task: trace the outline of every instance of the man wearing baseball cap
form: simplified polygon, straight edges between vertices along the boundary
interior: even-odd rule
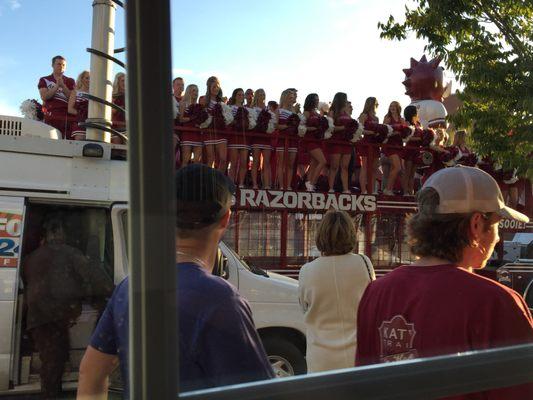
[[[497,227],[501,218],[511,218],[527,223],[528,217],[506,206],[497,183],[492,177],[480,169],[468,167],[442,169],[428,179],[418,195],[418,211],[407,223],[410,251],[418,257],[414,263],[400,267],[368,285],[358,309],[356,365],[362,365],[465,352],[533,342],[533,319],[521,296],[511,289],[474,273],[473,270],[484,268],[499,239]],[[520,399],[533,398],[533,384],[497,389],[481,393],[453,397],[453,399]]]
[[[179,374],[181,391],[186,391],[272,378],[274,375],[254,325],[250,307],[233,286],[221,278],[212,274],[217,255],[218,245],[229,223],[231,213],[230,208],[235,185],[219,171],[202,164],[193,164],[179,170],[176,174],[176,258],[178,273],[179,338]],[[78,392],[78,399],[88,399],[107,391],[107,378],[119,361],[121,373],[127,391],[128,363],[128,284],[126,278],[116,289],[96,328],[81,364]]]

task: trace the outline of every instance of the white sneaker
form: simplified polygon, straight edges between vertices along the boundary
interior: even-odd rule
[[[390,196],[394,196],[394,194],[392,190],[384,189],[383,192],[384,195]]]
[[[329,189],[328,193],[335,193],[334,189]]]
[[[315,186],[308,181],[306,181],[305,184],[306,190],[309,191],[315,191]]]
[[[341,193],[346,194],[350,194],[352,193],[348,190],[345,190]]]

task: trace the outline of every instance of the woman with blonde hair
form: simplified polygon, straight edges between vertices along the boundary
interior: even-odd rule
[[[203,143],[206,151],[206,164],[211,167],[215,167],[225,173],[227,166],[227,137],[221,133],[211,130],[205,134]],[[206,85],[206,94],[200,98],[200,103],[211,115],[217,104],[223,101],[223,95],[219,80],[215,75],[208,78]]]
[[[270,189],[271,175],[271,166],[270,162],[272,149],[271,140],[269,137],[251,137],[253,161],[251,173],[253,188],[258,190],[258,179],[259,169],[261,169],[262,187],[265,189]],[[266,95],[264,89],[259,89],[255,90],[251,106],[257,114],[259,116],[262,111],[268,112],[266,103],[265,105]],[[275,115],[271,114],[271,118],[275,118]]]
[[[357,142],[356,147],[357,154],[360,158],[361,167],[359,180],[362,194],[367,194],[367,187],[369,187],[371,192],[375,192],[375,183],[378,172],[379,154],[379,149],[368,145],[373,143],[372,138],[375,134],[374,132],[365,130],[363,138]],[[365,102],[364,108],[358,119],[359,122],[364,125],[367,122],[373,122],[378,123],[379,121],[376,115],[378,104],[376,97],[368,97]],[[372,180],[368,186],[367,178],[369,169],[372,169]],[[372,157],[372,165],[369,165],[370,161]]]
[[[125,83],[126,76],[124,72],[120,72],[115,75],[113,85],[112,100],[113,104],[119,106],[124,109],[126,108],[126,102],[125,98],[126,94],[126,81]],[[125,113],[119,110],[112,109],[112,121],[116,130],[121,131],[126,131],[126,117]],[[112,135],[112,143],[123,144],[123,140],[119,137]]]
[[[352,253],[356,244],[356,229],[350,216],[344,211],[330,210],[324,216],[316,234],[316,244],[321,256],[301,268],[299,275],[299,299],[306,327],[307,348],[306,355],[308,372],[314,372],[353,367],[354,364],[357,334],[356,329],[356,317],[360,300],[368,284],[376,278],[372,265],[367,256]]]
[[[196,163],[201,162],[203,142],[200,132],[193,132],[183,131],[181,134],[181,158],[182,166],[185,166],[190,163]],[[194,109],[198,107],[198,97],[199,91],[197,85],[191,84],[186,87],[185,93],[181,98],[179,110],[179,122],[185,126],[195,126],[194,117]]]
[[[77,117],[76,121],[72,127],[72,137],[76,140],[85,140],[85,128],[79,125],[79,123],[84,123],[88,117],[88,99],[83,95],[89,93],[90,77],[90,72],[85,70],[80,73],[77,78],[76,81],[75,89],[71,91],[68,102],[68,113]]]
[[[401,162],[401,158],[403,142],[400,133],[395,130],[392,135],[388,139],[386,146],[383,147],[383,152],[390,162],[390,169],[388,174],[386,186],[383,192],[383,194],[391,196],[394,195],[393,190],[396,180],[402,169]],[[383,123],[388,125],[401,124],[405,124],[405,120],[401,116],[401,105],[396,101],[391,101],[388,111],[384,118]]]
[[[286,189],[291,190],[291,183],[294,172],[294,166],[296,159],[298,148],[297,139],[288,139],[288,160],[285,160],[285,139],[282,138],[278,140],[276,147],[276,155],[277,159],[276,166],[276,174],[279,187],[282,190]],[[296,134],[297,128],[300,120],[294,111],[294,107],[296,99],[296,93],[294,89],[286,89],[281,93],[279,107],[277,111],[278,115],[278,129],[280,133],[284,133],[292,136]],[[291,121],[297,121],[293,126]]]

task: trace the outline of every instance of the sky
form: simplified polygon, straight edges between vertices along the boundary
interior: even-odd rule
[[[361,112],[366,96],[376,96],[380,105],[378,116],[383,117],[390,102],[397,99],[405,108],[410,102],[401,83],[404,79],[403,68],[408,68],[410,57],[418,59],[423,55],[425,42],[412,36],[401,42],[380,39],[377,23],[386,20],[390,14],[402,19],[406,0],[270,0],[266,2],[254,0],[213,0],[191,1],[171,0],[172,68],[174,76],[183,76],[186,84],[195,83],[204,93],[206,79],[212,75],[218,76],[225,95],[230,96],[234,88],[264,88],[268,99],[279,101],[280,92],[288,87],[298,88],[298,102],[303,104],[306,94],[318,93],[321,101],[330,102],[337,91],[346,92],[357,116]],[[20,115],[19,106],[26,99],[39,99],[37,84],[40,77],[51,74],[51,58],[59,53],[67,59],[66,75],[75,79],[80,72],[90,67],[90,56],[85,50],[91,42],[92,0],[0,0],[0,114]],[[119,7],[116,13],[115,48],[125,47],[124,11]],[[453,75],[446,70],[445,81],[453,80]],[[123,71],[117,66],[114,73]]]

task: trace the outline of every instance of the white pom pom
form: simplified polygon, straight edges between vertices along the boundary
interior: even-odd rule
[[[393,132],[394,132],[392,126],[387,124],[386,123],[387,129],[388,130],[387,137],[388,137],[392,136]],[[384,139],[386,140],[382,143],[385,143],[387,139]]]
[[[211,125],[212,121],[212,116],[210,115],[208,115],[208,118],[202,123],[198,126],[202,129],[208,128]]]
[[[247,108],[248,114],[248,129],[251,130],[255,128],[257,124],[257,120],[258,116],[257,112],[252,108]]]
[[[329,139],[332,137],[334,129],[334,121],[332,117],[326,116],[328,123],[328,127],[324,133],[324,139]]]
[[[498,163],[494,163],[493,167],[495,171],[501,170],[502,169],[502,165]]]
[[[220,104],[222,108],[222,112],[225,122],[226,125],[230,125],[234,120],[232,109],[231,107],[222,102],[218,103]]]
[[[37,112],[35,103],[33,103],[30,99],[26,99],[20,106],[20,110],[24,117],[30,119],[35,120],[39,119],[37,117]]]
[[[351,140],[352,143],[354,143],[358,141],[362,138],[364,132],[364,128],[363,124],[359,123],[358,122],[358,127]]]
[[[458,147],[458,152],[456,156],[455,156],[453,160],[455,163],[459,161],[463,156],[463,154],[459,148]]]
[[[406,143],[408,142],[410,138],[412,138],[416,130],[414,126],[409,126],[409,128],[411,132],[407,137],[403,139],[403,142]]]
[[[277,121],[276,115],[274,112],[270,111],[269,112],[272,118],[270,118],[266,132],[270,134],[271,133],[275,130]]]
[[[508,185],[516,183],[519,179],[517,175],[517,169],[515,168],[514,167],[511,178],[507,180],[503,180],[504,184],[510,184]]]

